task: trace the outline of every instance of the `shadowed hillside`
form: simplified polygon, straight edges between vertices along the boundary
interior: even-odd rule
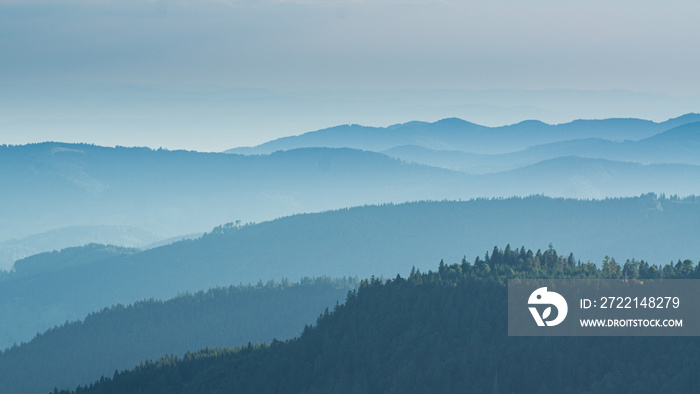
[[[143,360],[160,358],[166,355],[184,355],[188,350],[209,347],[228,347],[291,338],[300,334],[305,324],[311,324],[323,310],[345,299],[348,292],[356,288],[358,280],[321,278],[315,279],[305,278],[301,283],[269,282],[265,285],[218,288],[194,294],[184,294],[167,301],[147,300],[129,306],[117,305],[89,315],[82,320],[65,324],[38,335],[31,341],[0,353],[0,393],[45,393],[55,387],[70,388],[112,373],[117,369],[129,368]]]
[[[469,262],[465,259],[461,264],[440,264],[437,271],[423,273],[413,270],[407,278],[397,276],[385,282],[374,279],[363,281],[358,291],[350,294],[345,303],[320,317],[315,327],[307,327],[299,338],[283,342],[229,349],[208,349],[187,354],[184,358],[167,358],[141,365],[76,390],[75,394],[127,392],[170,393],[279,393],[473,393],[503,392],[546,393],[668,393],[694,392],[700,383],[695,367],[700,360],[698,341],[691,337],[508,337],[507,279],[516,278],[596,278],[619,279],[625,276],[641,278],[700,278],[700,266],[690,260],[664,266],[652,266],[643,261],[628,261],[623,265],[611,261],[600,269],[588,264],[577,264],[573,256],[558,255],[552,247],[543,252],[506,247]]]

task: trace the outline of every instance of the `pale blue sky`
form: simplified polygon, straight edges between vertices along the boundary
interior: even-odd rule
[[[456,116],[486,124],[505,124],[532,117],[556,123],[582,117],[635,116],[658,120],[698,110],[700,51],[696,51],[700,30],[700,2],[674,0],[663,2],[620,0],[596,1],[504,0],[444,1],[226,1],[200,0],[144,1],[134,0],[14,1],[0,0],[0,127],[0,143],[20,143],[47,139],[204,150],[219,150],[342,123],[357,123],[382,126],[398,122]],[[584,99],[592,95],[583,92],[571,102],[561,101],[559,92],[547,101],[520,94],[520,100],[494,97],[479,91],[570,89],[592,91],[625,90],[644,94],[608,92],[606,105]]]

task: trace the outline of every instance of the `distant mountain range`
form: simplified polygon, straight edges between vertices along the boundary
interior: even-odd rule
[[[342,126],[275,140],[257,147],[229,150],[254,156],[117,147],[109,148],[82,144],[46,143],[17,146],[0,146],[0,183],[10,186],[0,198],[0,268],[10,269],[12,261],[35,253],[93,242],[141,247],[166,238],[203,232],[225,221],[258,222],[301,212],[314,212],[367,204],[398,203],[410,201],[519,196],[542,194],[557,197],[594,198],[637,195],[648,192],[684,195],[700,194],[700,114],[690,114],[659,123],[636,119],[581,120],[554,126],[531,120],[504,127],[487,127],[452,118],[433,123],[411,122],[383,128]],[[62,242],[39,241],[48,238]]]
[[[637,141],[611,141],[606,139],[594,138],[570,140],[534,146],[520,151],[501,154],[477,154],[458,151],[445,151],[429,149],[421,146],[409,145],[395,147],[382,152],[386,155],[408,161],[469,173],[490,173],[510,170],[529,165],[545,160],[566,156],[638,163],[643,164],[658,164],[667,163],[700,165],[700,122],[694,122],[673,128],[657,135]]]
[[[141,148],[109,148],[78,144],[44,143],[32,145],[0,147],[0,183],[11,186],[0,197],[0,242],[29,236],[61,228],[74,228],[78,226],[112,226],[136,228],[143,234],[157,233],[162,238],[206,231],[222,223],[240,220],[244,223],[261,221],[296,213],[318,211],[372,203],[396,202],[442,197],[442,192],[452,185],[462,183],[463,174],[425,166],[406,164],[381,154],[348,149],[304,149],[258,157],[177,151],[157,151]],[[88,242],[122,243],[124,239],[118,234],[111,239],[92,239]],[[154,239],[150,235],[142,238],[140,244],[152,243]],[[459,191],[449,194],[456,199]]]
[[[345,125],[306,133],[298,136],[284,137],[253,147],[246,147],[230,149],[225,153],[246,154],[269,154],[276,151],[313,147],[339,148],[343,147],[380,152],[407,145],[413,145],[433,150],[450,150],[486,154],[498,154],[520,151],[532,146],[555,142],[581,139],[596,138],[619,142],[629,140],[635,141],[651,137],[670,129],[686,124],[700,121],[700,114],[689,114],[659,123],[637,119],[579,120],[564,124],[552,125],[537,121],[525,121],[513,125],[497,127],[486,127],[455,118],[441,120],[434,123],[419,122],[415,121],[383,128],[354,125]]]
[[[691,114],[659,123],[635,119],[582,120],[556,126],[532,121],[492,129],[453,118],[433,123],[411,122],[386,128],[342,126],[273,141],[255,148],[232,150],[258,154],[246,155],[157,150],[142,148],[110,148],[81,144],[48,143],[0,147],[0,183],[12,186],[0,197],[0,268],[10,269],[13,260],[35,253],[93,242],[142,247],[161,239],[202,232],[227,221],[257,222],[302,212],[315,212],[352,206],[425,200],[462,199],[543,194],[555,197],[590,198],[633,196],[649,192],[683,195],[700,194],[700,114]],[[39,240],[43,232],[62,242],[25,242],[21,239]],[[111,230],[85,235],[87,226]]]
[[[383,276],[391,277],[411,266],[424,269],[438,261],[459,262],[465,254],[471,259],[496,245],[552,245],[574,252],[577,259],[599,263],[606,253],[618,259],[642,258],[654,263],[665,263],[679,255],[690,257],[700,255],[700,226],[700,198],[660,198],[649,194],[641,197],[587,201],[538,197],[450,202],[430,202],[362,207],[314,214],[297,215],[253,225],[220,227],[197,240],[187,240],[144,251],[94,245],[35,256],[16,263],[16,272],[0,275],[0,316],[13,316],[0,326],[0,346],[4,347],[31,339],[37,333],[64,322],[83,318],[86,314],[117,303],[126,304],[153,297],[167,299],[185,291],[194,292],[212,287],[251,283],[286,277],[295,280],[306,276],[359,277]]]

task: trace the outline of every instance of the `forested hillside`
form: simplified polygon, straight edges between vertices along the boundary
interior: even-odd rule
[[[424,202],[396,205],[369,206],[312,214],[295,215],[277,220],[248,226],[221,226],[200,239],[184,241],[134,254],[123,255],[26,277],[13,278],[11,273],[0,285],[0,314],[13,317],[13,324],[1,325],[3,336],[0,345],[8,346],[31,339],[35,334],[68,320],[80,319],[89,313],[117,303],[126,304],[153,297],[167,299],[185,291],[195,292],[213,287],[286,278],[295,281],[305,276],[358,277],[383,276],[392,277],[411,266],[426,270],[441,259],[450,263],[491,248],[493,243],[521,245],[551,243],[560,249],[571,250],[584,262],[600,263],[606,255],[644,258],[661,265],[679,256],[700,256],[700,199],[656,196],[649,194],[641,197],[587,201],[538,197],[464,201]],[[61,254],[47,254],[45,258],[60,258]]]
[[[17,261],[13,264],[13,271],[0,273],[0,281],[5,282],[12,282],[32,277],[45,275],[57,272],[87,264],[94,264],[101,261],[121,256],[128,256],[140,252],[140,249],[130,248],[125,248],[111,245],[91,244],[80,247],[76,247],[66,248],[60,251],[46,252],[33,255]]]
[[[44,252],[56,251],[67,248],[81,246],[92,243],[117,245],[132,248],[144,248],[163,240],[162,236],[135,227],[121,226],[91,226],[85,225],[60,228],[45,232],[31,235],[23,238],[0,241],[0,269],[9,270],[17,260]]]
[[[142,364],[131,371],[126,371],[77,389],[74,393],[228,393],[407,393],[446,392],[485,393],[692,393],[698,390],[700,382],[696,367],[700,361],[700,344],[695,337],[507,337],[507,280],[513,278],[700,278],[700,266],[689,259],[659,267],[635,259],[621,264],[609,259],[599,268],[592,264],[578,262],[573,255],[560,255],[552,248],[535,252],[507,247],[460,264],[440,264],[437,270],[424,273],[414,270],[405,278],[400,276],[384,281],[373,278],[362,283],[358,291],[349,294],[345,303],[320,317],[314,327],[307,326],[300,338],[266,345],[251,345],[233,349],[207,349],[187,354],[184,358],[170,357]]]
[[[345,300],[348,292],[356,288],[358,281],[353,279],[307,278],[300,283],[270,282],[264,285],[219,288],[193,294],[184,294],[167,301],[149,300],[126,306],[118,305],[90,314],[82,320],[65,324],[38,335],[29,342],[0,352],[0,393],[38,393],[47,392],[56,386],[67,389],[112,373],[117,369],[131,368],[142,360],[157,359],[166,355],[183,356],[188,350],[209,347],[226,347],[288,339],[299,335],[306,324],[312,323],[323,310]]]

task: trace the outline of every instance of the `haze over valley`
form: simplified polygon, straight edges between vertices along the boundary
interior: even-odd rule
[[[591,199],[638,196],[649,192],[683,196],[697,194],[700,179],[698,115],[690,114],[659,123],[633,119],[616,119],[549,125],[539,122],[524,122],[506,127],[488,128],[454,118],[433,123],[411,122],[386,128],[341,126],[277,140],[252,148],[231,149],[227,154],[117,147],[112,148],[81,144],[49,143],[0,147],[2,166],[7,169],[0,176],[3,183],[15,185],[3,195],[0,256],[4,269],[9,270],[14,260],[36,253],[94,242],[143,248],[159,240],[189,238],[227,222],[249,223],[265,221],[297,213],[322,211],[362,205],[444,199],[461,200],[541,194],[552,197]]]
[[[427,272],[438,262],[457,263],[489,251],[496,245],[533,245],[570,251],[569,264],[597,264],[611,257],[660,266],[679,258],[700,255],[697,245],[700,195],[700,115],[689,114],[659,123],[636,119],[611,119],[550,125],[532,120],[505,127],[485,127],[455,118],[432,123],[413,122],[382,128],[346,125],[275,140],[255,147],[208,153],[51,142],[1,147],[2,183],[14,186],[3,193],[2,254],[6,272],[0,274],[0,313],[13,319],[0,329],[0,345],[7,347],[22,343],[0,356],[0,363],[62,347],[54,338],[87,326],[93,313],[114,305],[159,306],[138,303],[143,300],[168,300],[213,288],[281,281],[280,291],[295,291],[288,281],[332,285],[333,291],[317,298],[300,299],[282,308],[297,311],[274,328],[265,316],[252,312],[246,319],[270,332],[267,337],[255,337],[234,324],[223,337],[212,334],[178,339],[177,335],[144,353],[143,346],[126,341],[119,357],[100,357],[74,371],[48,369],[36,384],[60,383],[70,389],[117,368],[127,368],[143,358],[156,358],[169,350],[176,353],[208,346],[239,346],[251,341],[293,338],[323,307],[344,301],[343,293],[356,288],[358,278],[391,278],[411,267]],[[166,325],[155,310],[133,320],[136,325]],[[0,380],[12,390],[23,386],[7,377]],[[343,279],[314,283],[319,277]],[[116,316],[118,308],[97,316]]]
[[[700,2],[577,1],[317,0],[0,0],[0,393],[102,394],[271,393],[694,393],[700,386],[700,346],[696,315],[678,317],[700,308],[700,294],[679,294],[700,279],[700,51],[696,51]],[[559,285],[584,281],[630,288],[667,285],[664,297],[679,296],[669,308],[653,308],[643,293],[644,306],[630,310],[651,321],[668,312],[673,326],[635,329],[593,319],[586,337],[573,336],[580,313],[609,312],[572,299]],[[521,302],[511,287],[527,282],[535,286]],[[510,319],[512,310],[527,317],[527,322]],[[544,337],[516,336],[519,328]]]

